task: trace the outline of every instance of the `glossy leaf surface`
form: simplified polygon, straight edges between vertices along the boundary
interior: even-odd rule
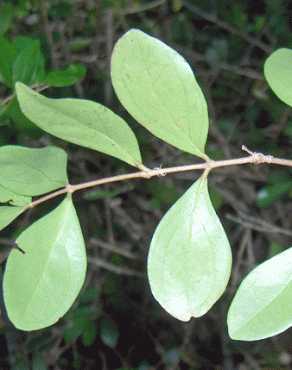
[[[24,250],[25,254],[13,249],[8,258],[5,271],[3,286],[5,305],[10,319],[17,328],[23,330],[35,330],[52,325],[67,312],[75,300],[83,284],[86,271],[86,258],[84,241],[76,212],[69,194],[57,208],[25,230],[16,241],[19,247]]]
[[[17,96],[23,113],[33,122],[41,128],[49,133],[67,141],[96,150],[111,155],[124,161],[134,166],[141,163],[141,157],[136,137],[124,120],[102,105],[91,101],[78,99],[49,99],[34,91],[21,83],[16,83]]]
[[[148,272],[152,293],[165,310],[175,317],[183,321],[187,321],[192,317],[198,317],[206,313],[220,297],[224,291],[230,276],[231,262],[231,249],[226,235],[210,201],[207,186],[207,179],[199,178],[187,191],[170,209],[159,223],[151,242],[148,260]]]
[[[292,50],[283,48],[277,50],[269,56],[265,63],[264,68],[264,74],[267,81],[270,86],[276,95],[284,102],[290,106],[292,106],[292,92],[291,88],[292,82],[292,67],[291,69],[292,61]]]
[[[0,148],[0,185],[5,188],[15,193],[23,195],[32,196],[40,195],[65,186],[68,184],[66,169],[67,163],[67,155],[65,151],[59,148],[52,146],[48,146],[44,148],[37,149],[18,146],[7,145]]]
[[[227,320],[229,334],[232,339],[249,341],[263,339],[280,333],[292,326],[291,303],[292,305],[292,247],[268,260],[258,266],[248,274],[239,287],[229,309]]]
[[[136,29],[132,29],[123,36],[117,43],[112,54],[111,67],[111,74],[114,88],[120,101],[132,116],[147,129],[159,138],[184,151],[206,158],[204,151],[208,128],[208,115],[206,101],[190,67],[186,60],[174,50],[162,42]]]

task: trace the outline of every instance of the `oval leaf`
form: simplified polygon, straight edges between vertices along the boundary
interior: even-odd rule
[[[102,105],[91,101],[79,99],[49,99],[39,94],[21,83],[17,83],[16,88],[17,96],[23,113],[34,123],[47,132],[64,140],[111,155],[137,167],[141,167],[141,157],[136,137],[124,120]]]
[[[11,252],[7,261],[4,278],[3,287],[5,304],[9,318],[18,329],[30,331],[40,329],[52,325],[67,312],[75,300],[84,282],[86,270],[86,257],[84,241],[76,212],[69,194],[58,207],[50,213],[36,222],[22,233],[16,241],[20,248],[24,250],[24,254],[15,249]]]
[[[152,293],[165,310],[175,317],[183,321],[187,321],[192,317],[199,317],[207,312],[223,293],[229,280],[231,265],[231,250],[227,237],[211,203],[207,187],[207,179],[201,178],[194,183],[191,187],[171,208],[161,220],[154,234],[150,247],[148,262],[148,272]]]
[[[289,106],[292,106],[292,92],[291,88],[292,80],[292,50],[283,48],[277,50],[269,56],[264,65],[264,74],[267,81],[271,88],[278,97]]]
[[[119,99],[131,115],[142,125],[157,137],[182,150],[207,159],[204,150],[208,129],[208,115],[206,101],[190,67],[184,58],[171,48],[162,42],[136,29],[132,29],[123,36],[117,43],[112,54],[111,67],[111,75],[115,91]]]
[[[227,321],[229,334],[232,339],[249,341],[262,339],[273,336],[282,332],[292,326],[291,303],[292,305],[292,247],[266,261],[258,266],[247,275],[240,285],[232,302],[228,312]]]
[[[44,148],[29,148],[18,146],[7,145],[0,148],[0,185],[18,194],[29,196],[37,196],[57,189],[68,185],[68,180],[66,171],[67,159],[67,155],[65,151],[57,147],[52,146],[48,146]]]

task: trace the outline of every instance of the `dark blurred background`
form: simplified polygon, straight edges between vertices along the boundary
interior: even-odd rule
[[[147,254],[152,235],[160,219],[174,202],[201,175],[195,171],[146,180],[131,180],[75,193],[74,200],[88,250],[88,270],[84,287],[71,310],[55,326],[32,332],[23,332],[14,328],[7,318],[2,304],[0,327],[0,369],[31,370],[55,369],[150,370],[290,369],[292,361],[292,338],[290,330],[276,337],[256,342],[233,341],[227,336],[226,315],[231,299],[244,276],[259,263],[292,245],[292,174],[290,169],[264,165],[245,165],[215,169],[210,176],[210,191],[212,200],[230,241],[233,253],[233,271],[227,290],[206,316],[183,323],[169,316],[154,299],[150,291],[146,273]],[[211,127],[205,152],[214,160],[246,156],[240,146],[282,158],[292,158],[292,131],[291,110],[274,95],[264,79],[263,64],[273,51],[281,47],[292,47],[292,5],[291,1],[269,0],[248,1],[234,0],[120,0],[21,0],[17,1],[0,1],[0,33],[11,41],[17,36],[26,36],[40,41],[46,69],[58,69],[72,62],[83,63],[88,72],[82,81],[68,87],[46,89],[44,95],[55,98],[72,97],[89,99],[105,105],[124,117],[137,136],[145,165],[149,168],[175,166],[195,163],[197,158],[174,148],[153,136],[129,116],[115,96],[110,79],[110,56],[115,43],[129,28],[138,28],[168,44],[185,57],[191,66],[207,100]],[[53,144],[64,148],[69,155],[68,172],[71,184],[131,172],[132,168],[116,159],[57,139],[28,124],[21,126],[16,118],[3,114],[0,118],[0,145],[13,144],[35,147]],[[0,255],[3,272],[12,241],[30,224],[56,206],[61,198],[41,205],[19,217],[0,233]],[[1,103],[12,92],[0,80]]]

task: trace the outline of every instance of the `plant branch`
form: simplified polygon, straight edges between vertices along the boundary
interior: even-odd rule
[[[243,145],[241,149],[250,154],[248,157],[224,160],[209,160],[203,163],[190,165],[166,168],[165,169],[159,168],[155,168],[146,172],[144,171],[114,176],[75,185],[68,185],[64,188],[36,200],[28,204],[27,208],[32,208],[41,203],[62,194],[70,193],[87,188],[94,187],[110,183],[132,179],[139,178],[144,178],[149,179],[155,176],[164,176],[170,173],[174,173],[198,170],[206,170],[206,174],[215,168],[246,164],[263,164],[263,163],[280,165],[292,167],[292,160],[277,158],[270,155],[265,155],[262,153],[252,152]]]
[[[242,212],[239,216],[235,216],[233,215],[228,213],[225,217],[231,220],[244,226],[244,227],[262,232],[269,233],[280,233],[284,235],[292,236],[292,231],[281,227],[276,226],[259,218],[253,217],[248,215],[244,215]]]
[[[132,269],[114,265],[103,260],[102,259],[90,257],[88,255],[87,260],[88,262],[98,267],[101,267],[109,271],[111,271],[115,273],[120,275],[135,276],[142,278],[146,278],[147,277],[145,273],[143,273],[133,270]]]

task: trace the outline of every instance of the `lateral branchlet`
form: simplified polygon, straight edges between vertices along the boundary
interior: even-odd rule
[[[160,167],[156,167],[153,169],[157,172],[157,176],[160,177],[166,176],[166,173],[163,171],[162,166],[161,164]]]
[[[243,145],[242,148],[242,150],[246,151],[251,157],[251,163],[255,164],[270,163],[272,162],[272,158],[274,158],[270,155],[264,155],[263,153],[257,152],[253,152],[248,149],[248,148]]]

